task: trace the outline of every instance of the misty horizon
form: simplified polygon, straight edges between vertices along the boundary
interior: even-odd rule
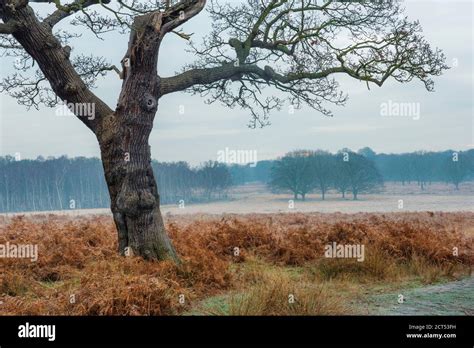
[[[450,148],[442,150],[431,150],[421,149],[413,151],[399,152],[379,152],[375,149],[369,146],[364,146],[358,149],[342,148],[335,151],[330,151],[325,149],[313,148],[300,148],[290,149],[287,151],[276,157],[266,158],[260,158],[257,150],[249,148],[241,149],[229,148],[229,147],[217,150],[216,155],[212,158],[199,162],[192,162],[178,158],[171,161],[162,161],[152,156],[151,160],[164,163],[171,162],[186,162],[193,166],[197,166],[209,161],[213,161],[230,165],[247,165],[253,163],[252,161],[244,163],[241,162],[231,163],[225,160],[219,160],[219,152],[231,151],[240,152],[252,152],[256,151],[257,158],[255,162],[257,163],[263,161],[274,161],[294,151],[320,151],[327,152],[331,154],[336,154],[340,151],[347,150],[357,153],[362,150],[367,148],[373,151],[377,155],[398,155],[418,153],[435,153],[458,152],[466,152],[473,149],[456,149]],[[100,156],[72,156],[65,153],[54,156],[45,156],[40,154],[35,157],[22,157],[20,154],[18,161],[25,160],[37,160],[41,158],[44,160],[53,159],[57,159],[62,157],[66,157],[69,159],[83,158],[92,159],[100,159]],[[1,154],[0,158],[10,157],[14,158],[18,157],[18,153],[13,153],[11,154]]]

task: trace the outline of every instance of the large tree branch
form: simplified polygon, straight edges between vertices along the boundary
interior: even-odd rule
[[[381,86],[390,78],[400,82],[408,82],[418,78],[430,92],[433,88],[432,76],[438,76],[446,69],[445,58],[441,50],[432,48],[421,35],[421,27],[417,21],[411,22],[403,14],[403,9],[397,2],[383,1],[323,1],[321,5],[312,0],[289,1],[285,0],[250,0],[237,4],[213,0],[209,9],[213,23],[212,32],[203,39],[203,49],[191,44],[199,60],[188,65],[185,72],[176,76],[162,79],[162,95],[182,90],[189,90],[208,98],[207,102],[219,101],[231,108],[237,106],[248,110],[259,124],[264,124],[270,110],[281,108],[286,104],[298,109],[304,103],[327,116],[332,112],[324,107],[326,102],[343,105],[347,98],[339,91],[337,80],[330,75],[343,74],[364,82]],[[264,93],[264,89],[269,86],[283,93]],[[257,115],[256,109],[262,110]]]
[[[390,75],[389,71],[382,79],[377,79],[361,74],[354,70],[342,65],[338,67],[329,68],[319,72],[310,73],[306,72],[282,74],[275,72],[274,69],[267,65],[263,69],[254,64],[239,65],[234,63],[227,63],[219,67],[198,69],[192,69],[172,77],[162,78],[161,83],[160,95],[164,95],[179,91],[183,91],[196,85],[209,85],[220,80],[229,79],[240,79],[244,75],[248,75],[252,77],[261,79],[263,81],[287,85],[300,80],[314,80],[326,78],[332,74],[341,73],[345,73],[352,77],[362,81],[372,82],[381,87],[386,80]]]
[[[95,132],[98,127],[103,117],[113,112],[105,103],[89,90],[84,82],[74,68],[69,59],[69,51],[63,48],[60,43],[48,27],[39,22],[32,9],[23,1],[7,0],[0,3],[2,19],[6,22],[13,20],[18,23],[18,26],[12,34],[25,50],[38,64],[42,72],[49,82],[53,90],[58,97],[69,104],[85,104],[94,105],[95,113],[92,117],[82,117],[85,115],[75,115],[88,127]]]
[[[163,13],[163,17],[162,32],[165,34],[172,31],[186,22],[198,14],[202,11],[206,4],[206,0],[183,0],[175,5],[169,8]]]
[[[76,0],[69,4],[62,6],[58,6],[57,10],[45,18],[43,22],[52,27],[54,26],[62,20],[68,17],[78,11],[82,11],[88,7],[98,4],[107,4],[111,2],[111,0]]]

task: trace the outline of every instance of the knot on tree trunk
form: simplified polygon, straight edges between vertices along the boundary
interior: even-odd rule
[[[152,193],[145,189],[139,190],[134,190],[128,189],[124,186],[117,196],[117,208],[128,216],[137,217],[140,213],[147,212],[153,210],[157,202],[155,197]]]
[[[150,94],[148,93],[146,93],[142,101],[142,105],[144,109],[148,111],[152,111],[155,109],[156,109],[158,103],[156,98]]]
[[[68,95],[72,95],[78,92],[79,88],[78,85],[72,82],[70,83],[65,84],[64,89],[66,94]]]

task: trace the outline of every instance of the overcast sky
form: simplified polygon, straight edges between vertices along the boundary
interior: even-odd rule
[[[443,49],[452,68],[442,76],[435,79],[435,93],[428,93],[419,81],[403,85],[390,81],[383,88],[373,87],[368,91],[365,84],[338,75],[341,89],[350,95],[345,107],[330,106],[335,116],[328,118],[306,107],[290,115],[286,109],[271,114],[271,125],[263,129],[247,129],[249,118],[248,112],[239,109],[231,110],[217,104],[206,105],[200,97],[184,93],[178,93],[162,98],[150,141],[153,158],[163,161],[185,160],[194,164],[211,159],[217,159],[217,152],[226,148],[238,150],[257,150],[259,160],[273,158],[295,149],[323,149],[334,151],[347,147],[354,150],[368,146],[379,152],[402,152],[420,150],[468,149],[473,147],[473,6],[471,1],[424,1],[406,2],[407,15],[414,20],[419,18],[428,42]],[[6,95],[0,95],[0,155],[20,153],[23,158],[35,158],[39,155],[48,156],[99,156],[98,146],[94,136],[80,121],[72,117],[58,117],[54,109],[28,110]],[[104,41],[93,40],[88,37],[75,45],[74,52],[107,56],[117,66],[125,53],[128,38],[113,34]],[[194,60],[191,54],[185,52],[185,41],[169,34],[162,47],[159,68],[161,76],[170,76],[185,63]],[[381,104],[390,101],[420,104],[420,117],[383,117],[380,113]],[[116,104],[121,82],[115,74],[110,74],[106,79],[99,81],[96,93],[112,107]],[[207,33],[209,28],[207,14],[203,13],[185,25],[185,32],[194,32],[196,37]],[[2,77],[13,70],[2,65],[0,69]],[[180,114],[180,105],[184,105],[184,114]]]

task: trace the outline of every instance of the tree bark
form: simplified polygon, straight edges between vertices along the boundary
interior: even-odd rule
[[[171,259],[178,261],[176,253],[166,232],[160,210],[160,199],[151,164],[151,153],[148,141],[158,107],[160,80],[156,73],[159,50],[162,39],[161,27],[162,21],[162,13],[153,13],[136,18],[130,37],[128,50],[123,60],[123,86],[116,110],[113,115],[105,119],[97,134],[101,149],[102,161],[111,199],[111,208],[118,231],[119,253],[126,254],[128,250],[147,259]]]
[[[128,140],[125,136],[117,146],[101,146],[103,166],[111,200],[111,207],[118,234],[118,242],[119,252],[123,255],[127,255],[129,251],[135,255],[139,255],[147,259],[156,259],[160,260],[169,259],[179,261],[176,253],[166,232],[160,209],[160,200],[156,183],[151,166],[151,158],[149,149],[147,132],[139,127],[132,127],[131,133],[142,133],[140,140],[131,145],[127,144]],[[130,145],[130,159],[124,152]]]

